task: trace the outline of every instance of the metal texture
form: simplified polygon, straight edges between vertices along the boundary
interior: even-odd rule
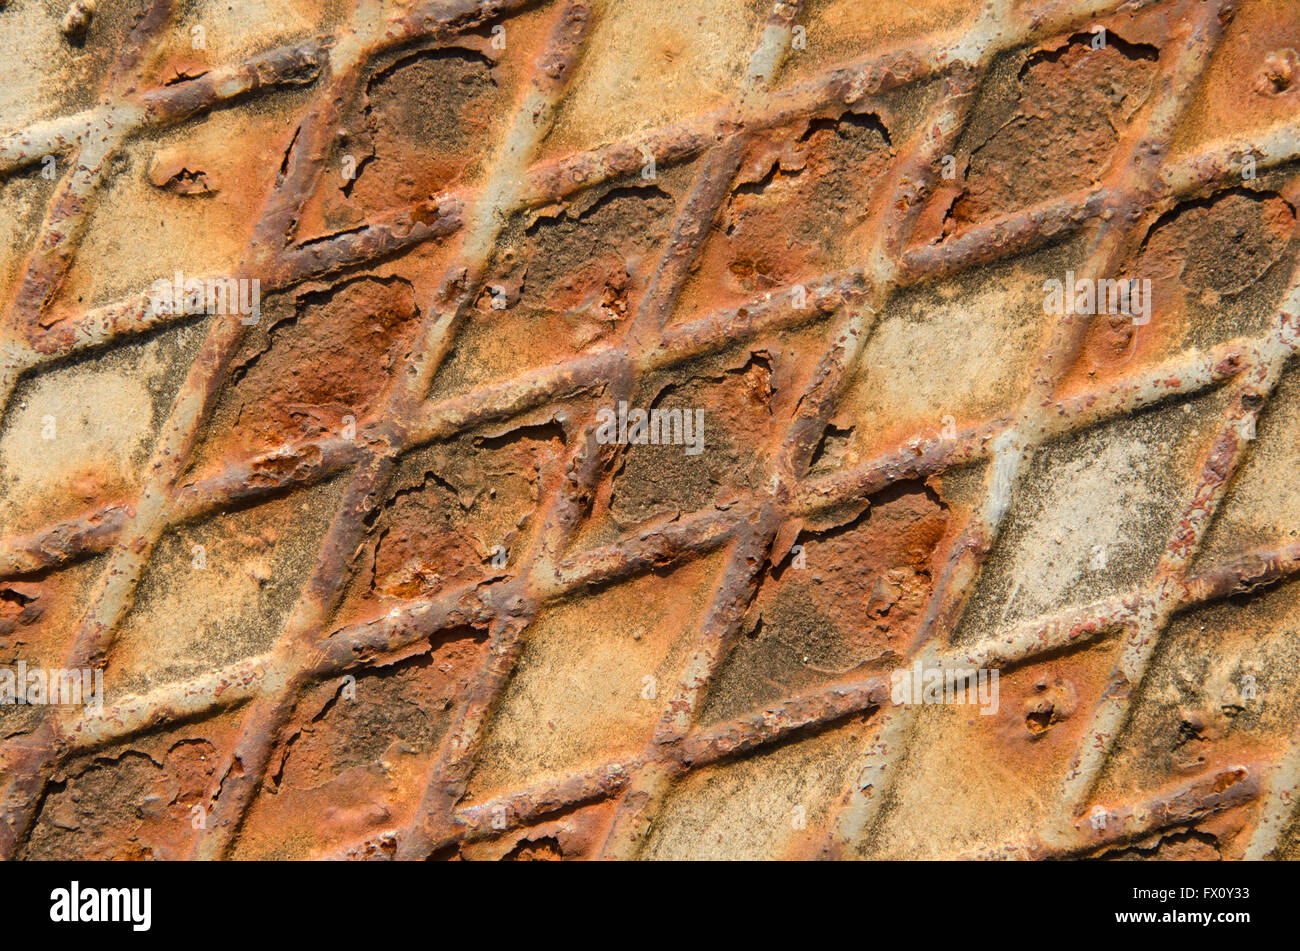
[[[290,41],[214,62],[192,32],[211,11],[160,1],[107,5],[53,37],[104,68],[96,101],[46,109],[0,139],[8,208],[59,169],[11,260],[3,349],[2,660],[105,671],[103,710],[35,706],[0,720],[0,852],[3,856],[440,858],[1290,856],[1300,758],[1300,700],[1282,687],[1300,630],[1294,617],[1298,500],[1286,501],[1300,307],[1295,210],[1300,193],[1300,9],[1272,0],[996,0],[969,4],[689,3],[670,15],[648,2],[361,2],[344,11],[285,2]],[[250,225],[220,264],[187,277],[259,279],[262,316],[159,312],[144,289],[108,294],[130,216],[100,214],[131,203],[137,181],[159,216],[205,203]],[[46,466],[31,426],[65,424],[119,354],[172,366],[148,380],[159,396],[138,446],[62,450],[42,492],[20,470]],[[599,409],[677,397],[712,420],[700,470],[599,439]],[[1156,274],[1158,298],[1150,325],[1013,308],[1065,270],[1083,281]],[[1002,711],[990,717],[891,701],[891,672],[914,665],[1002,672]],[[1117,552],[1040,597],[1020,586],[1062,575],[1101,523]],[[942,405],[924,408],[899,388],[941,366],[947,349],[960,354]],[[1284,496],[1272,535],[1224,508]],[[954,305],[961,319],[926,331],[926,313]],[[984,401],[962,397],[982,376],[1003,380]],[[1206,647],[1196,625],[1241,630]],[[45,418],[47,378],[69,387]]]

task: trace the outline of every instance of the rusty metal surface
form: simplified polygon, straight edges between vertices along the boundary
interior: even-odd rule
[[[1297,579],[1300,293],[1300,5],[1291,0],[993,0],[909,3],[601,0],[283,0],[253,6],[135,0],[94,4],[8,3],[0,11],[0,196],[9,224],[0,393],[0,665],[102,672],[103,705],[0,705],[0,854],[7,858],[1286,858],[1295,855],[1293,795],[1300,781]],[[914,667],[998,672],[996,710],[896,702],[896,674]],[[1149,279],[1149,320],[1047,311],[1045,281]],[[621,404],[703,413],[703,451],[605,439],[601,414]],[[159,308],[152,285],[173,275],[259,281],[259,313]]]

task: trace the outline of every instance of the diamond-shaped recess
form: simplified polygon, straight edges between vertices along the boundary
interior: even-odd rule
[[[1143,585],[1148,580],[1191,494],[1190,475],[1220,418],[1223,394],[1212,394],[1192,402],[1164,406],[1043,447],[1021,478],[1021,486],[992,556],[973,593],[958,636],[965,642],[991,637],[1041,615],[1050,615]]]

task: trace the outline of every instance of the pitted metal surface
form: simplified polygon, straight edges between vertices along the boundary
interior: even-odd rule
[[[0,853],[9,858],[616,858],[1291,857],[1300,756],[1297,449],[1300,317],[1300,6],[1291,0],[981,0],[977,2],[496,0],[10,3],[0,10],[0,201],[6,212],[0,439],[0,665],[96,673],[103,703],[0,705]],[[937,669],[982,704],[900,699],[900,686]]]

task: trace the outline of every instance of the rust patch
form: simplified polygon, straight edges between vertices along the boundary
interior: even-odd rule
[[[418,327],[418,310],[410,283],[399,279],[379,280],[367,277],[350,280],[323,291],[301,295],[293,301],[293,315],[270,320],[263,343],[238,361],[221,412],[229,414],[230,426],[240,432],[240,442],[226,451],[246,455],[294,441],[355,429],[379,409],[397,366],[405,356]]]
[[[1033,53],[1022,63],[1013,81],[1007,82],[1000,108],[985,120],[989,129],[966,145],[964,184],[945,221],[945,235],[987,217],[1015,212],[1063,191],[1084,188],[1099,181],[1108,170],[1123,132],[1151,93],[1159,50],[1147,44],[1132,44],[1110,32],[1100,49],[1094,49],[1092,34],[1076,34],[1061,46]]]
[[[819,531],[811,527],[766,575],[741,627],[742,633],[700,716],[705,726],[756,710],[781,698],[857,678],[902,660],[932,593],[935,554],[947,528],[947,510],[935,492],[919,485],[902,483],[871,499],[865,512],[840,514],[843,523]]]

